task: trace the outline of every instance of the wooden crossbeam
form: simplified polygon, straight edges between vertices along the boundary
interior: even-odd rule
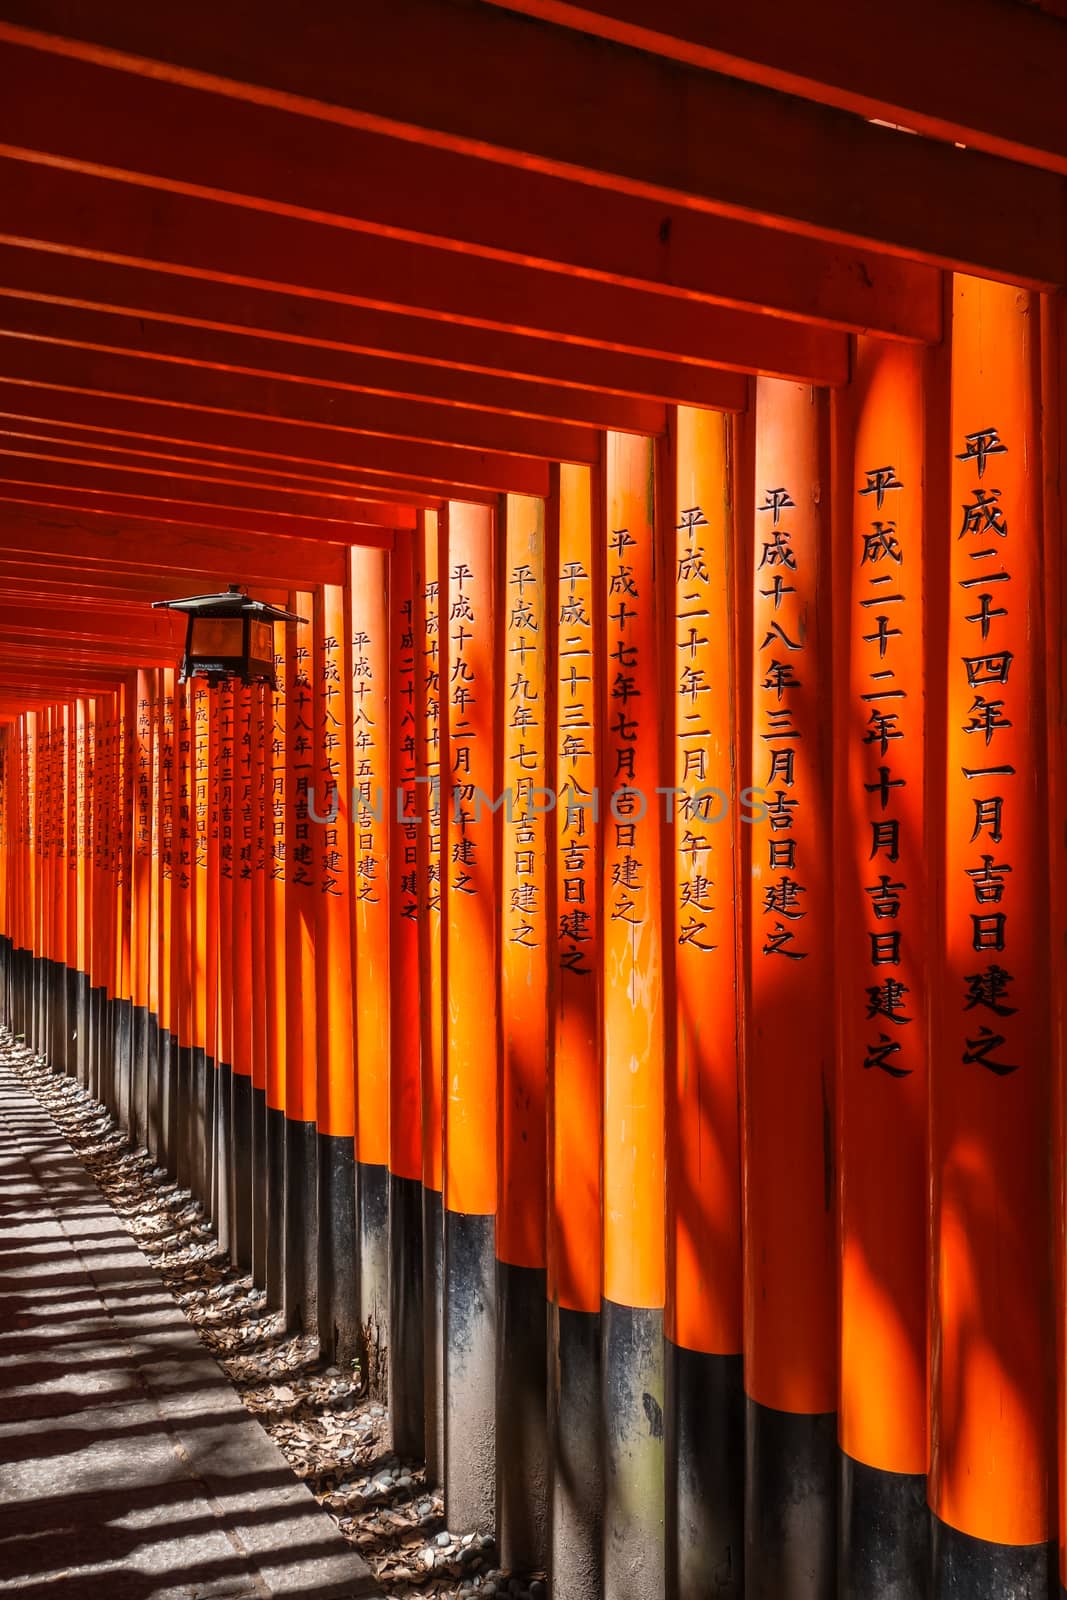
[[[491,0],[492,4],[864,116],[881,119],[1008,158],[1067,174],[1067,131],[1062,112],[1063,85],[1067,80],[1067,29],[1061,2],[1057,16],[995,0],[939,0],[935,11],[922,0],[896,0],[889,25],[880,0],[821,0],[817,7],[799,7],[790,0],[748,0],[744,6],[709,6],[689,0],[657,0],[654,12],[641,0]]]
[[[442,0],[393,0],[388,7],[303,13],[299,31],[276,0],[257,13],[257,28],[203,0],[185,5],[178,28],[170,15],[120,0],[75,12],[62,0],[13,0],[10,19],[38,32],[7,37],[72,54],[101,56],[101,47],[121,53],[123,67],[263,103],[282,104],[348,125],[658,200],[758,221],[816,237],[857,242],[939,264],[1040,285],[1056,284],[1063,276],[1065,225],[1062,187],[1055,174],[871,124],[852,113],[776,94],[767,89],[490,7],[446,3]]]

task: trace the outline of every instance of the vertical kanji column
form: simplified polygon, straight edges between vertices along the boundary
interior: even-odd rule
[[[444,1459],[443,1280],[443,1081],[444,1019],[442,917],[441,646],[438,513],[421,512],[416,536],[421,554],[422,587],[416,592],[416,665],[415,676],[417,736],[417,864],[419,875],[419,965],[423,1221],[423,1345],[425,1449],[428,1481],[441,1482]]]
[[[218,692],[197,679],[193,684],[193,725],[194,897],[194,1058],[197,1126],[200,1143],[200,1199],[210,1220],[219,1223],[217,1078],[219,912],[217,768],[219,731]],[[223,1228],[228,1242],[228,1215]]]
[[[1049,1021],[1048,860],[1044,814],[1047,768],[1044,721],[1043,589],[1037,299],[1011,287],[957,276],[951,296],[951,523],[939,535],[949,548],[945,671],[948,726],[945,756],[944,957],[937,974],[941,1000],[932,1056],[931,1505],[934,1512],[934,1593],[1045,1594],[1049,1575],[1049,1488],[1053,1466],[1048,1134],[1052,1106]]]
[[[835,396],[839,537],[835,570],[835,724],[837,730],[835,861],[840,1332],[839,1438],[843,1478],[841,1579],[857,1600],[925,1595],[929,1552],[926,1473],[927,987],[931,917],[924,884],[929,849],[925,784],[924,475],[924,353],[916,348],[860,338],[850,388]]]
[[[133,756],[132,789],[133,813],[131,958],[132,978],[132,1049],[134,1104],[130,1130],[152,1149],[155,1144],[155,1119],[152,1114],[149,1069],[149,983],[150,951],[152,800],[152,736],[154,705],[154,674],[146,670],[137,671],[133,708]]]
[[[158,964],[160,1035],[161,1119],[162,1161],[170,1175],[177,1176],[179,1139],[178,1007],[179,939],[175,921],[178,904],[177,883],[180,871],[178,829],[178,768],[175,671],[167,667],[160,674],[160,696],[157,704],[159,781],[158,851],[158,914],[159,936],[154,951]]]
[[[195,1155],[194,1126],[195,1122],[193,968],[195,843],[193,725],[192,685],[184,682],[176,690],[177,707],[176,800],[177,813],[175,878],[174,883],[174,924],[178,950],[175,977],[175,1002],[178,1021],[177,1121],[179,1148],[177,1175],[179,1186],[193,1191],[195,1183],[194,1168]]]
[[[144,1120],[145,1084],[133,1056],[132,956],[131,941],[132,909],[132,874],[131,829],[133,809],[132,759],[134,748],[134,705],[136,685],[135,675],[128,675],[116,698],[117,705],[112,787],[114,820],[111,841],[113,925],[112,942],[114,969],[113,1012],[114,1022],[114,1054],[118,1058],[120,1077],[126,1084],[124,1124],[132,1130],[136,1111],[138,1125],[133,1138],[136,1146],[143,1149],[147,1138]]]
[[[547,702],[544,501],[510,494],[502,502],[503,557],[498,574],[498,634],[503,805],[500,870],[501,1036],[498,1162],[497,1275],[497,1432],[509,1445],[497,1455],[497,1525],[502,1565],[520,1570],[542,1567],[547,1557],[547,1417],[546,1148],[548,928],[547,854],[549,795],[546,785]]]
[[[295,642],[295,625],[274,624],[275,690],[268,703],[266,816],[268,876],[265,886],[265,980],[267,1231],[266,1276],[267,1304],[280,1309],[284,1300],[285,1183],[287,1047],[287,996],[286,951],[287,810],[290,800],[287,723],[287,688],[290,675],[289,656]]]
[[[549,1409],[550,1570],[556,1600],[581,1600],[600,1593],[602,1563],[603,1427],[600,1351],[602,1090],[600,1044],[601,925],[601,846],[603,822],[598,803],[598,676],[603,670],[602,632],[597,630],[598,598],[603,588],[603,524],[595,474],[589,467],[562,465],[546,509],[547,671],[554,676],[554,694],[546,696],[551,729],[547,783],[557,799],[551,820],[549,959],[551,1018],[548,1094],[547,1290],[550,1304]]]
[[[78,851],[79,829],[77,705],[73,700],[63,707],[63,731],[65,743],[67,816],[65,825],[66,875],[65,903],[66,907],[65,961],[66,967],[65,1033],[63,1067],[68,1076],[75,1076],[77,1069],[78,1035],[78,990],[79,866]],[[11,859],[12,796],[8,795],[7,840],[9,863]],[[9,743],[5,757],[5,772],[9,783],[13,777],[12,748]],[[10,882],[7,887],[9,932],[13,925]]]
[[[314,636],[315,734],[316,765],[314,806],[311,810],[314,868],[319,906],[317,961],[318,1031],[318,1099],[317,1106],[320,1226],[319,1336],[325,1358],[348,1364],[359,1351],[359,1299],[355,1151],[355,1034],[352,931],[350,793],[347,619],[344,587],[326,584],[315,596]]]
[[[444,946],[445,956],[444,1163],[445,1517],[453,1530],[491,1533],[495,1526],[495,1380],[496,1340],[495,1246],[497,1191],[496,1160],[499,1044],[497,903],[498,899],[495,732],[495,582],[493,516],[487,508],[452,501],[442,517],[439,568],[441,651]]]
[[[356,1014],[357,1101],[356,1130],[360,1321],[367,1333],[367,1379],[375,1396],[384,1399],[386,1388],[389,1278],[388,1235],[389,1070],[390,1024],[389,921],[390,872],[388,819],[391,790],[389,763],[389,673],[388,553],[381,550],[354,548],[351,553],[351,716],[353,749],[352,822],[355,856],[354,930],[358,995]]]
[[[149,678],[150,708],[147,736],[149,767],[148,841],[148,935],[145,982],[147,1019],[145,1052],[148,1072],[147,1110],[146,1115],[150,1151],[159,1165],[166,1166],[163,1118],[163,1069],[159,956],[162,937],[160,918],[160,827],[161,808],[160,723],[163,674],[160,669],[154,669]],[[140,785],[139,751],[138,764],[134,774],[135,784]]]
[[[314,779],[313,594],[301,591],[291,596],[289,609],[306,620],[293,624],[287,652],[285,843],[287,872],[285,903],[286,1060],[285,1067],[284,1296],[285,1326],[310,1332],[318,1327],[318,1246],[316,972],[318,905],[309,800]]]
[[[255,1286],[266,1289],[269,1231],[270,1227],[267,1094],[268,1068],[268,1017],[271,1004],[267,955],[270,852],[269,786],[271,773],[272,693],[270,684],[257,683],[251,689],[248,731],[249,766],[247,810],[242,802],[241,835],[242,872],[247,861],[250,877],[250,981],[249,1002],[251,1017],[251,1269]]]
[[[663,1312],[665,1291],[664,1090],[664,1012],[661,907],[662,868],[661,727],[657,641],[662,578],[657,543],[653,440],[609,432],[606,442],[606,568],[602,590],[606,655],[602,766],[607,812],[604,818],[603,1185],[603,1251],[602,1349],[606,1442],[604,1553],[604,1600],[654,1600],[664,1592]]]
[[[830,864],[828,544],[829,463],[826,396],[805,386],[761,378],[756,385],[752,670],[751,804],[746,810],[751,892],[747,957],[747,1056],[744,1087],[745,1375],[748,1405],[746,1583],[754,1594],[789,1600],[828,1595],[834,1582],[836,1515],[836,1405],[833,1138],[834,1079],[833,938],[828,876]]]
[[[210,869],[215,898],[209,922],[209,992],[215,997],[216,1019],[208,1056],[214,1062],[216,1159],[214,1163],[217,1231],[220,1243],[234,1259],[237,1253],[235,1202],[236,1194],[233,1063],[235,1021],[234,998],[238,952],[236,948],[234,918],[235,878],[234,818],[236,707],[237,686],[232,679],[210,690],[211,724],[209,799],[211,818]]]
[[[89,851],[89,838],[91,807],[88,776],[90,701],[80,696],[76,704],[76,793],[78,822],[76,839],[77,881],[76,893],[77,911],[76,963],[78,976],[75,1015],[75,1030],[77,1035],[76,1068],[79,1083],[87,1087],[89,1070],[90,996],[89,978],[91,885]],[[24,916],[24,901],[21,910]]]
[[[220,851],[229,844],[231,873],[231,972],[230,1075],[232,1160],[231,1223],[232,1253],[236,1264],[246,1271],[252,1266],[253,1136],[253,1058],[256,1032],[253,1014],[258,997],[253,994],[252,850],[253,780],[252,717],[253,687],[240,684],[233,689],[232,796],[227,839],[225,806],[220,814]]]
[[[666,663],[673,759],[668,892],[670,906],[665,964],[673,979],[666,1023],[671,1067],[667,1081],[667,1278],[666,1357],[668,1497],[668,1593],[685,1597],[706,1593],[743,1595],[743,1497],[744,1415],[741,1345],[741,1264],[738,1003],[736,928],[739,817],[732,552],[735,516],[728,473],[729,418],[681,407],[673,416],[671,470],[664,488],[664,519],[673,530],[671,654]]]
[[[416,712],[416,592],[423,582],[423,539],[399,534],[390,557],[389,593],[390,659],[389,739],[390,743],[390,974],[394,1001],[390,1010],[389,1198],[389,1347],[388,1402],[393,1447],[401,1456],[422,1456],[425,1442],[424,1407],[423,1245],[420,967],[419,963],[420,831],[427,829],[426,794],[416,786],[419,731]]]

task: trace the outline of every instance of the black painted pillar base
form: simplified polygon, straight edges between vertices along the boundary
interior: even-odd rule
[[[76,1073],[79,1084],[85,1088],[89,1087],[91,1068],[91,992],[88,975],[80,970],[76,975],[76,981],[74,1029],[76,1036]]]
[[[297,1122],[287,1118],[285,1122],[284,1238],[282,1318],[287,1329],[317,1332],[318,1302],[318,1258],[317,1129],[314,1122]]]
[[[665,1581],[664,1358],[663,1313],[658,1309],[627,1307],[604,1298],[601,1309],[603,1402],[605,1425],[604,1600],[663,1600]]]
[[[131,999],[115,998],[109,1004],[111,1056],[113,1075],[113,1095],[116,1119],[127,1131],[135,1148],[143,1147],[142,1131],[136,1127],[136,1083],[134,1073],[133,1038],[134,1010]]]
[[[179,1043],[176,1052],[176,1070],[175,1074],[177,1111],[176,1129],[177,1137],[177,1153],[176,1174],[179,1187],[188,1190],[195,1195],[196,1179],[194,1156],[196,1148],[193,1053],[193,1047]]]
[[[173,1179],[177,1178],[178,1164],[179,1130],[178,1123],[180,1108],[178,1066],[179,1048],[177,1039],[168,1029],[160,1026],[160,1162]]]
[[[549,1416],[550,1486],[550,1542],[549,1567],[553,1600],[582,1600],[602,1594],[603,1469],[604,1451],[601,1368],[601,1321],[599,1313],[582,1312],[555,1305],[550,1308]]]
[[[61,967],[57,961],[49,960],[46,964],[46,1052],[49,1068],[55,1074],[62,1070],[59,1063],[61,1029],[59,1000],[61,991],[60,980]]]
[[[146,1008],[144,1059],[145,1144],[158,1165],[161,1161],[162,1143],[160,1029],[157,1015]]]
[[[835,1576],[837,1491],[836,1413],[797,1414],[774,1410],[746,1397],[746,1541],[745,1564],[747,1600],[832,1600],[836,1592]]]
[[[250,1098],[251,1145],[250,1221],[251,1233],[251,1273],[255,1287],[266,1289],[269,1215],[268,1201],[267,1112],[265,1089],[252,1086]]]
[[[422,1207],[423,1253],[423,1348],[425,1456],[427,1483],[440,1486],[443,1478],[445,1454],[444,1409],[444,1233],[442,1196],[440,1191],[424,1187]]]
[[[496,1520],[496,1403],[495,1217],[457,1213],[446,1209],[444,1217],[445,1264],[444,1327],[445,1410],[444,1503],[446,1525],[454,1532],[494,1536]]]
[[[234,1256],[234,1236],[232,1211],[233,1183],[232,1161],[233,1147],[233,1131],[232,1074],[230,1066],[224,1063],[215,1068],[209,1064],[208,1069],[214,1080],[214,1130],[210,1204],[213,1226],[221,1249]]]
[[[87,1072],[88,1081],[86,1086],[91,1096],[98,1101],[103,1101],[100,1067],[101,1045],[102,997],[100,989],[96,987],[89,987],[88,998]]]
[[[266,1304],[273,1309],[282,1309],[284,1302],[285,1221],[285,1189],[286,1119],[283,1111],[268,1105],[266,1111],[266,1157],[267,1179],[266,1220]]]
[[[130,1089],[129,1098],[131,1139],[136,1148],[149,1149],[148,1116],[148,1012],[146,1007],[126,1002],[130,1007],[131,1014],[130,1023],[131,1038],[130,1049]]]
[[[421,1181],[389,1174],[389,1254],[390,1262],[388,1411],[393,1449],[401,1456],[422,1457],[425,1450],[423,1270],[423,1193]]]
[[[496,1404],[498,1449],[497,1454],[497,1543],[502,1567],[525,1572],[545,1567],[548,1557],[548,1461],[547,1382],[548,1316],[546,1270],[530,1268],[498,1261],[496,1272],[497,1320]]]
[[[356,1163],[352,1136],[317,1132],[319,1228],[319,1264],[318,1327],[321,1358],[331,1364],[350,1365],[361,1352],[359,1308],[358,1257],[356,1205]]]
[[[359,1287],[360,1321],[366,1337],[368,1391],[375,1399],[385,1402],[388,1390],[389,1255],[388,1204],[389,1199],[388,1168],[383,1165],[358,1162],[356,1169],[358,1229],[359,1233]]]
[[[235,1264],[242,1271],[250,1270],[252,1262],[252,1082],[248,1075],[232,1072],[230,1079],[231,1121],[231,1186],[229,1204],[231,1228],[230,1252]],[[220,1068],[219,1089],[222,1084]]]
[[[667,1499],[667,1593],[670,1600],[701,1600],[708,1594],[727,1600],[744,1600],[744,1501],[745,1411],[741,1355],[714,1355],[694,1351],[665,1342]]]
[[[933,1582],[929,1592],[932,1600],[1006,1600],[1045,1600],[1050,1593],[1063,1593],[1056,1584],[1057,1555],[1055,1542],[1013,1546],[986,1541],[955,1530],[931,1514]]]
[[[840,1452],[840,1510],[839,1587],[854,1600],[927,1600],[930,1565],[930,1515],[926,1502],[926,1475],[889,1472],[866,1465]]]
[[[79,975],[76,969],[69,966],[64,969],[65,996],[64,1001],[64,1034],[62,1054],[62,1064],[65,1074],[70,1077],[77,1077],[78,1019],[78,995]]]
[[[208,1062],[204,1048],[194,1046],[190,1048],[191,1094],[187,1113],[190,1125],[191,1187],[206,1216],[210,1219],[213,1178],[210,1165],[213,1145],[211,1122],[215,1115],[213,1082],[209,1096],[209,1076],[213,1080],[214,1067]]]

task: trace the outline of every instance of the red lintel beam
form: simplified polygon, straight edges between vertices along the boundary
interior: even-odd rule
[[[18,480],[84,484],[90,488],[154,496],[164,500],[253,510],[282,533],[305,524],[310,532],[321,522],[324,536],[344,541],[345,527],[353,525],[395,526],[398,520],[398,504],[381,505],[389,491],[376,486],[346,492],[303,492],[282,484],[265,484],[221,467],[211,469],[188,466],[182,471],[176,463],[139,461],[126,466],[118,459],[91,459],[75,447],[8,440],[0,442],[0,478]],[[399,504],[418,503],[421,497],[402,496]]]
[[[911,339],[937,338],[940,330],[939,272],[902,261],[882,272],[874,259],[873,294],[865,283],[872,270],[847,261],[793,261],[789,234],[773,241],[773,253],[759,228],[761,249],[748,248],[716,303],[585,278],[575,270],[528,267],[268,213],[0,156],[0,182],[5,202],[0,242],[31,244],[129,266],[140,266],[391,312],[409,313],[509,333],[552,337],[646,356],[748,366],[748,355],[768,349],[761,311],[847,329],[859,328]],[[672,213],[664,210],[659,223],[674,226]],[[680,242],[692,248],[682,228]]]
[[[138,614],[155,599],[184,597],[190,592],[190,580],[163,574],[136,578],[127,574],[114,574],[111,583],[99,581],[100,573],[86,574],[84,570],[50,563],[12,562],[0,551],[0,605],[19,605],[29,616],[37,609],[48,611],[55,607],[67,607],[80,613],[91,613],[96,607],[117,612]],[[285,608],[286,591],[257,585],[255,590],[256,598]]]
[[[286,516],[313,514],[330,521],[356,507],[357,518],[363,521],[362,506],[382,502],[393,507],[431,507],[439,503],[449,484],[411,477],[403,480],[361,474],[327,481],[310,474],[294,474],[261,468],[222,454],[213,459],[181,450],[138,450],[102,443],[98,435],[55,434],[39,429],[0,425],[0,454],[34,460],[50,460],[171,481],[159,487],[178,490],[187,482],[214,488],[216,498],[224,492],[242,505],[250,498],[242,492],[251,489],[259,492],[250,499]],[[469,498],[496,499],[491,491],[468,489]],[[394,521],[391,513],[381,520]]]
[[[665,429],[664,408],[657,402],[480,373],[456,372],[446,367],[327,348],[244,333],[140,320],[126,314],[44,303],[34,299],[7,297],[2,303],[3,327],[30,337],[58,339],[99,349],[118,350],[150,359],[247,374],[261,380],[311,384],[360,395],[425,401],[449,406],[633,432],[656,433]],[[737,410],[743,402],[743,380],[737,374],[719,374],[720,408]]]
[[[0,496],[0,555],[40,561],[47,557],[64,564],[56,573],[95,563],[105,581],[125,570],[166,580],[181,574],[198,581],[206,578],[276,585],[298,580],[306,586],[343,582],[348,548],[338,543],[292,537],[273,537],[215,526],[179,526],[150,518],[108,515],[61,504],[6,503]],[[392,544],[384,533],[380,543]]]
[[[172,653],[175,647],[181,648],[185,634],[185,620],[176,614],[153,610],[147,597],[140,607],[130,606],[120,609],[103,605],[78,608],[58,602],[46,607],[15,605],[4,595],[0,585],[0,634],[55,636],[72,644],[106,647],[116,642]]]
[[[449,320],[207,278],[0,243],[0,284],[5,290],[98,310],[117,310],[148,320],[167,320],[194,326],[249,332],[361,354],[396,356],[474,373],[531,378],[557,385],[712,408],[721,393],[718,370],[733,367],[815,383],[836,384],[847,365],[842,342],[831,330],[783,318],[770,318],[744,310],[721,315],[715,344],[692,351],[692,359],[674,359]],[[938,272],[877,259],[876,273],[887,267],[928,279],[936,292]],[[935,329],[937,308],[935,292],[925,308]],[[925,309],[921,297],[912,308],[915,318]]]
[[[265,536],[293,534],[343,543],[381,545],[390,543],[390,532],[368,516],[362,521],[325,520],[253,509],[236,502],[235,495],[224,491],[216,495],[191,489],[182,498],[161,492],[149,482],[121,484],[94,469],[4,457],[0,452],[0,498],[30,503],[72,505],[82,509],[152,518],[164,523],[215,523],[225,528],[256,531]],[[416,516],[410,507],[390,506],[389,527],[404,526]]]
[[[0,378],[43,382],[170,402],[198,404],[206,409],[310,422],[373,435],[387,435],[537,458],[590,464],[597,459],[598,435],[595,428],[534,418],[520,418],[464,407],[364,393],[351,388],[289,380],[281,376],[179,363],[69,341],[51,343],[4,333],[0,354]]]
[[[150,400],[0,381],[0,417],[7,423],[19,422],[81,432],[113,443],[118,440],[159,453],[205,451],[248,461],[250,468],[357,474],[363,483],[376,478],[401,490],[407,482],[463,483],[470,490],[483,489],[499,493],[516,481],[527,486],[517,493],[547,494],[548,468],[545,463],[529,458],[359,434],[275,419],[226,414]]]
[[[887,266],[876,254],[799,238],[781,240],[773,262],[768,262],[763,230],[755,224],[681,208],[666,228],[661,203],[431,147],[120,71],[0,43],[0,78],[12,87],[0,109],[0,143],[14,150],[38,153],[78,171],[123,175],[137,182],[362,233],[429,245],[522,267],[563,268],[602,283],[643,288],[656,293],[729,302],[754,268],[759,283],[779,284],[785,294],[787,278],[837,284],[842,307],[850,296],[858,308],[860,284],[869,308],[906,269]],[[278,147],[287,151],[284,164],[271,159]],[[739,297],[751,301],[751,285]]]
[[[1067,174],[1067,129],[1062,112],[1063,85],[1067,80],[1067,29],[1061,20],[997,0],[939,0],[934,13],[926,0],[896,0],[889,27],[881,0],[820,0],[816,8],[797,6],[793,0],[747,0],[744,6],[710,6],[697,0],[658,0],[653,13],[645,0],[491,0],[505,8],[864,116],[904,125],[921,133]],[[996,84],[994,93],[975,93],[976,84]]]
[[[248,99],[292,106],[338,122],[629,193],[906,255],[942,265],[1045,287],[1063,279],[1065,224],[1062,187],[1054,174],[870,124],[860,117],[497,9],[424,0],[391,0],[389,7],[329,8],[328,15],[303,13],[298,31],[280,0],[261,6],[254,30],[241,13],[190,0],[176,28],[170,13],[123,0],[76,9],[66,0],[8,0],[7,16],[41,32],[7,36],[83,57],[103,45],[124,53],[126,67]],[[75,31],[89,48],[63,37]]]

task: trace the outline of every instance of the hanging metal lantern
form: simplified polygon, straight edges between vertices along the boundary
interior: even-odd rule
[[[227,592],[180,599],[154,602],[152,607],[186,612],[188,619],[185,649],[179,672],[179,683],[200,676],[213,684],[236,678],[246,685],[265,680],[275,689],[273,624],[278,621],[305,622],[302,617],[248,596],[241,585],[231,584]]]

